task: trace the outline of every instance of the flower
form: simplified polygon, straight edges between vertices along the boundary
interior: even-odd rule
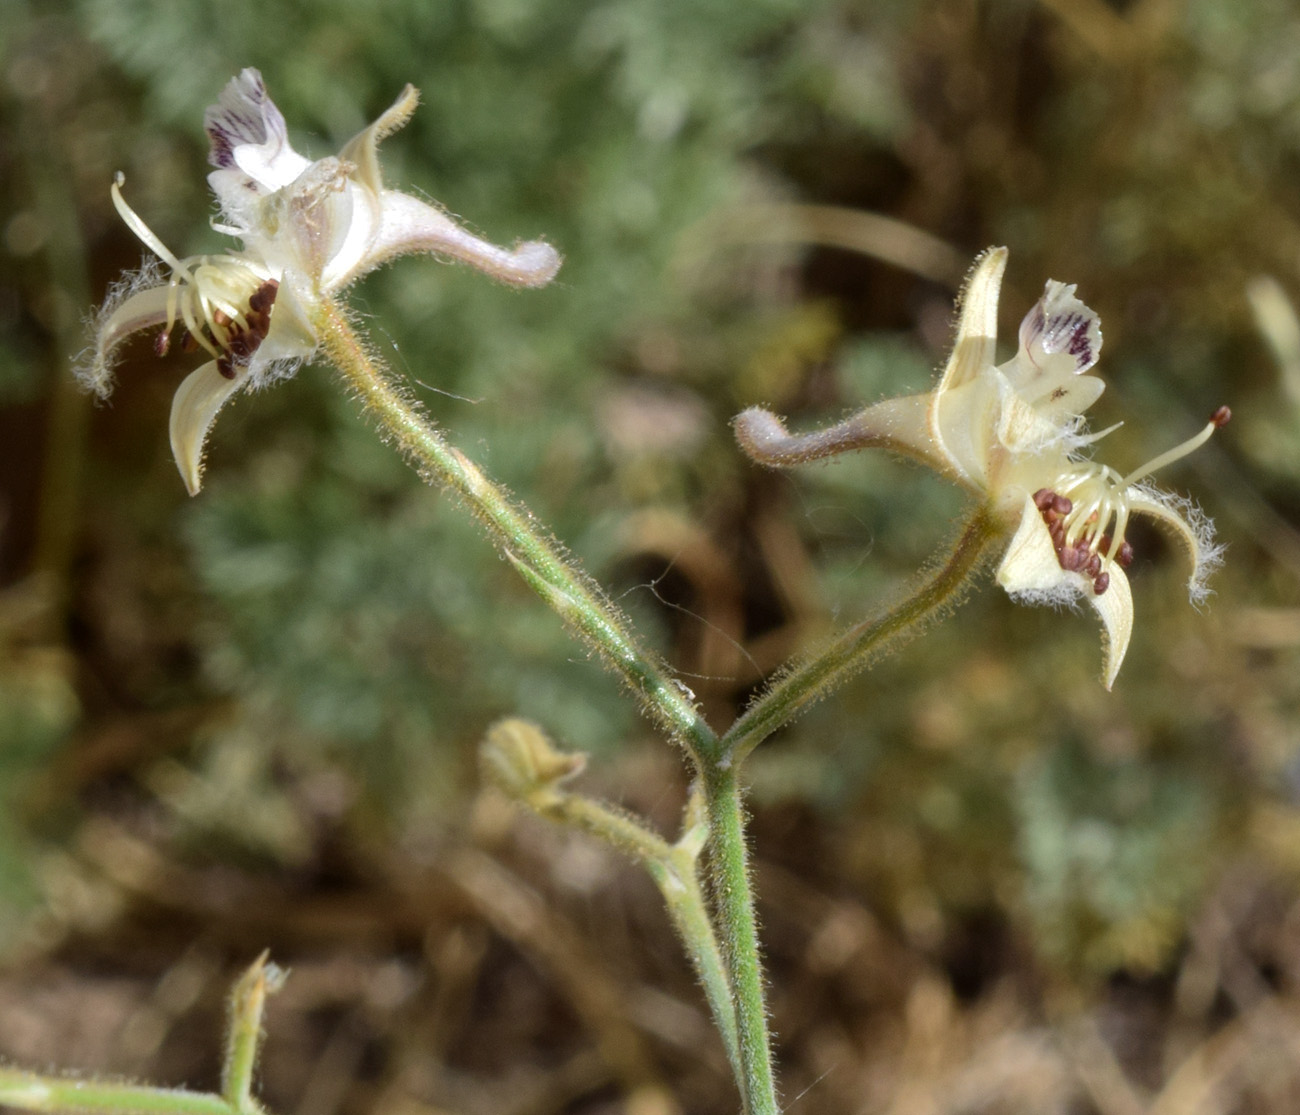
[[[290,374],[317,351],[321,312],[329,298],[380,265],[400,255],[422,251],[465,262],[499,280],[521,287],[545,286],[559,269],[560,257],[549,244],[531,240],[508,250],[478,239],[439,208],[413,196],[383,187],[378,158],[378,142],[408,122],[418,102],[418,92],[409,84],[389,109],[345,146],[338,156],[311,161],[291,148],[283,116],[269,98],[259,71],[249,68],[230,81],[204,118],[214,170],[207,178],[220,204],[221,220],[214,228],[243,242],[243,250],[178,259],[123,200],[120,172],[111,188],[112,201],[124,221],[168,269],[153,262],[114,285],[94,324],[95,341],[78,376],[102,398],[111,391],[114,354],[131,334],[161,325],[154,350],[165,355],[178,325],[184,350],[203,349],[213,358],[185,379],[174,397],[170,423],[171,446],[179,469],[191,496],[200,490],[203,444],[219,409],[237,392]]]
[[[747,409],[734,422],[739,443],[757,462],[776,466],[803,463],[854,449],[884,446],[923,462],[974,493],[1010,539],[995,578],[1014,600],[1065,606],[1086,598],[1102,619],[1104,638],[1103,684],[1112,687],[1130,642],[1134,610],[1126,573],[1134,553],[1125,535],[1132,514],[1147,515],[1172,533],[1190,560],[1189,594],[1196,605],[1207,596],[1206,578],[1222,558],[1209,521],[1190,501],[1142,483],[1148,475],[1200,447],[1231,415],[1221,406],[1197,435],[1126,475],[1084,457],[1082,451],[1117,427],[1087,434],[1083,414],[1104,391],[1104,382],[1089,373],[1098,360],[1102,341],[1098,316],[1075,296],[1075,286],[1052,281],[1020,325],[1018,353],[1008,362],[995,366],[998,298],[1008,252],[995,247],[978,258],[963,294],[954,346],[937,386],[932,392],[881,401],[831,428],[802,435],[789,435],[780,419],[762,408]]]

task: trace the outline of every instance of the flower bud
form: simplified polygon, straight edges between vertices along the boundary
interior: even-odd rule
[[[550,791],[582,771],[586,764],[586,754],[558,751],[543,731],[530,721],[517,718],[506,718],[490,727],[480,749],[480,761],[484,777],[512,798],[527,799],[541,792]]]

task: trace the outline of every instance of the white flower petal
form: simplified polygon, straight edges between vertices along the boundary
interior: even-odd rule
[[[115,306],[98,321],[96,331],[96,365],[109,365],[114,349],[133,333],[166,322],[169,293],[169,286],[162,285],[148,288],[130,295]]]
[[[1045,286],[1044,294],[1022,321],[1019,333],[1020,351],[1028,362],[1028,368],[1041,370],[1060,357],[1070,357],[1073,374],[1081,374],[1097,364],[1103,340],[1098,315],[1076,297],[1077,286],[1049,280]]]
[[[998,384],[987,374],[954,388],[939,390],[930,395],[927,416],[927,433],[935,451],[933,455],[943,462],[938,468],[974,491],[985,491],[989,488],[991,456],[999,411]]]
[[[379,231],[381,218],[379,197],[367,188],[350,181],[345,189],[333,202],[330,210],[335,234],[325,265],[321,270],[320,286],[325,293],[331,293],[346,286],[360,274],[371,269],[367,264]]]
[[[332,289],[324,278],[332,261],[347,254],[346,247],[355,236],[360,237],[360,245],[350,250],[353,257],[362,255],[376,224],[377,201],[367,191],[349,180],[349,165],[335,157],[327,157],[314,163],[289,186],[263,201],[258,225],[251,232],[263,255],[287,272],[296,272],[328,289]]]
[[[308,312],[298,297],[298,288],[303,284],[291,275],[281,286],[271,316],[270,328],[267,336],[254,354],[251,362],[253,366],[279,361],[309,361],[317,349],[318,340]]]
[[[928,434],[938,458],[947,463],[942,470],[953,473],[966,486],[978,489],[987,486],[989,479],[989,456],[996,418],[997,389],[989,377],[996,348],[998,296],[1008,253],[1006,248],[991,248],[978,258],[963,291],[954,347],[936,390],[932,394],[927,416]]]
[[[246,68],[224,88],[216,103],[205,111],[204,126],[210,140],[209,162],[219,170],[209,180],[217,179],[220,172],[236,168],[268,193],[291,183],[310,165],[310,161],[293,150],[288,141],[286,121],[267,94],[260,72],[252,68]],[[229,186],[232,179],[222,176],[221,181]]]
[[[1109,570],[1109,584],[1105,592],[1099,595],[1090,590],[1084,594],[1102,620],[1104,637],[1103,658],[1103,683],[1107,691],[1111,689],[1125,657],[1131,638],[1134,612],[1130,587],[1127,577],[1119,566],[1112,564]]]
[[[1043,295],[1022,321],[1019,332],[1020,347],[1016,358],[1000,368],[1025,401],[1053,420],[1083,414],[1104,392],[1104,381],[1083,374],[1098,362],[1102,339],[1098,315],[1075,296],[1076,286],[1049,280]]]
[[[1189,595],[1194,604],[1201,604],[1211,592],[1206,585],[1207,578],[1222,563],[1223,545],[1215,541],[1213,523],[1193,502],[1175,494],[1146,487],[1129,487],[1126,494],[1130,512],[1154,517],[1177,541],[1191,567],[1188,585]]]
[[[206,437],[218,412],[234,393],[244,386],[247,376],[247,369],[237,369],[234,379],[224,376],[218,369],[216,361],[211,361],[190,374],[182,383],[174,396],[169,428],[172,451],[182,478],[190,495],[197,495],[201,488],[202,457]]]
[[[1008,254],[1006,247],[989,248],[977,259],[960,298],[961,306],[954,347],[938,388],[940,392],[957,387],[975,378],[992,365],[995,356],[999,292]]]
[[[340,152],[339,160],[349,167],[348,199],[350,207],[344,235],[335,246],[322,273],[321,284],[326,293],[342,288],[374,266],[369,260],[382,220],[381,204],[382,174],[378,156],[378,143],[406,124],[418,105],[419,94],[413,85],[408,84],[393,104],[378,119],[351,139]]]
[[[1132,633],[1133,609],[1130,587],[1126,576],[1116,563],[1109,566],[1109,585],[1104,593],[1096,594],[1091,581],[1081,574],[1063,569],[1043,518],[1030,497],[1025,497],[1019,526],[996,574],[997,581],[1018,603],[1044,604],[1056,607],[1073,605],[1081,597],[1086,598],[1102,619],[1104,642],[1103,682],[1107,690],[1111,688],[1126,654]]]
[[[1090,584],[1082,575],[1062,569],[1048,529],[1032,498],[1025,496],[1018,527],[996,574],[997,582],[1012,596],[1027,602],[1060,605],[1073,603],[1086,584],[1090,588]]]

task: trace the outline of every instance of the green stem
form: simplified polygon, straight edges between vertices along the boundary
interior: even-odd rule
[[[262,1016],[267,994],[279,990],[285,978],[283,970],[268,962],[269,953],[263,952],[236,984],[231,994],[230,1013],[225,1061],[223,1068],[223,1095],[230,1108],[237,1112],[260,1112],[260,1107],[252,1097],[252,1082],[262,1035]]]
[[[703,887],[700,882],[698,859],[674,847],[672,857],[665,861],[646,861],[646,867],[659,888],[670,916],[697,975],[726,1050],[733,1074],[739,1086],[744,1078],[737,1029],[737,1011],[733,1001],[728,972],[710,915]]]
[[[743,804],[734,766],[724,767],[712,764],[705,772],[704,790],[710,826],[714,875],[714,908],[724,945],[734,1003],[741,1069],[740,1080],[746,1115],[775,1115],[779,1110],[775,1091],[770,1040],[764,996],[764,983],[745,839]]]
[[[579,568],[562,557],[558,543],[465,456],[453,446],[426,419],[412,399],[391,382],[377,359],[370,354],[352,329],[340,307],[326,301],[317,322],[325,350],[352,389],[426,479],[454,491],[483,523],[493,540],[529,584],[601,654],[610,667],[620,674],[673,739],[683,743],[696,759],[716,751],[717,739],[681,686],[669,677],[661,663],[640,647],[615,607]]]
[[[899,603],[845,631],[829,645],[778,677],[733,725],[720,742],[721,765],[732,766],[740,762],[765,738],[866,666],[893,643],[907,635],[917,633],[919,627],[959,600],[964,585],[986,558],[991,544],[999,535],[996,525],[981,507],[965,525],[955,547],[942,565]]]
[[[634,857],[646,868],[662,894],[667,910],[691,960],[724,1043],[736,1080],[742,1082],[743,1072],[730,982],[699,875],[699,858],[709,832],[703,817],[687,830],[676,844],[670,845],[657,834],[643,827],[637,820],[581,795],[566,792],[557,794],[545,808],[544,815],[590,833]]]
[[[521,718],[507,718],[490,727],[479,749],[482,774],[509,797],[544,818],[590,834],[641,863],[656,883],[701,983],[739,1086],[742,1077],[730,983],[700,880],[699,863],[710,833],[700,791],[692,790],[679,839],[672,845],[632,814],[563,788],[562,784],[579,773],[585,765],[585,755],[558,750],[539,726]]]
[[[38,1112],[110,1112],[114,1115],[236,1115],[235,1111],[221,1096],[178,1089],[167,1089],[45,1076],[0,1067],[0,1106]]]

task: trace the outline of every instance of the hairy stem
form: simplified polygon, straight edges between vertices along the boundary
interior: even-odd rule
[[[269,953],[263,952],[236,984],[231,995],[226,1052],[223,1068],[223,1096],[235,1112],[257,1112],[261,1109],[252,1095],[252,1084],[257,1058],[263,1035],[262,1018],[266,996],[279,990],[285,979],[284,971],[268,961]]]
[[[955,601],[965,583],[982,562],[997,531],[982,509],[967,523],[946,562],[899,604],[847,631],[835,641],[775,682],[723,737],[718,754],[709,756],[703,770],[703,786],[712,842],[715,916],[725,952],[735,1010],[741,1066],[741,1083],[747,1115],[774,1115],[778,1112],[755,910],[748,866],[743,803],[736,772],[741,761],[759,742],[832,688],[869,663],[872,657]]]
[[[772,683],[723,736],[721,743],[721,765],[737,764],[765,738],[863,668],[891,644],[915,630],[959,599],[962,588],[986,558],[998,531],[982,508],[965,525],[956,544],[942,565],[899,603],[845,631],[826,647],[804,660]]]
[[[699,858],[708,834],[707,823],[701,818],[672,846],[629,816],[577,794],[565,793],[547,807],[544,815],[591,833],[632,856],[644,866],[657,885],[702,986],[738,1082],[742,1080],[743,1066],[739,1049],[731,985],[699,876]]]
[[[557,750],[541,728],[528,720],[509,718],[491,726],[479,749],[482,775],[513,800],[546,819],[588,833],[642,864],[656,883],[697,974],[724,1044],[738,1084],[742,1078],[729,978],[700,879],[700,859],[710,833],[699,788],[693,790],[688,803],[681,837],[671,845],[634,815],[562,787],[585,767],[585,755]]]
[[[252,1077],[262,1036],[261,1021],[266,995],[280,989],[286,975],[262,954],[243,975],[232,992],[221,1095],[155,1087],[54,1077],[0,1067],[0,1107],[50,1113],[110,1113],[114,1115],[263,1115],[263,1109],[252,1094]]]
[[[110,1112],[116,1115],[235,1115],[235,1110],[221,1096],[178,1089],[169,1089],[47,1076],[0,1067],[0,1106],[36,1112]]]
[[[746,1115],[776,1115],[779,1109],[776,1096],[756,916],[749,874],[743,805],[734,765],[711,764],[704,774],[704,792],[710,827],[714,893],[714,907],[727,962],[735,1014],[741,1073],[739,1077]]]
[[[180,1088],[153,1088],[132,1084],[105,1084],[97,1080],[66,1080],[56,1076],[41,1076],[34,1072],[20,1072],[11,1068],[0,1068],[0,1107],[13,1107],[25,1111],[109,1111],[116,1115],[234,1115],[234,1110],[222,1097],[202,1092],[188,1092]]]
[[[427,480],[454,491],[483,524],[494,542],[531,586],[620,674],[673,739],[685,745],[696,759],[716,751],[717,739],[681,686],[670,677],[662,664],[639,645],[628,629],[625,620],[600,589],[573,563],[564,559],[557,541],[433,427],[410,397],[393,384],[377,359],[366,349],[337,305],[326,301],[317,321],[326,353],[351,388]]]

